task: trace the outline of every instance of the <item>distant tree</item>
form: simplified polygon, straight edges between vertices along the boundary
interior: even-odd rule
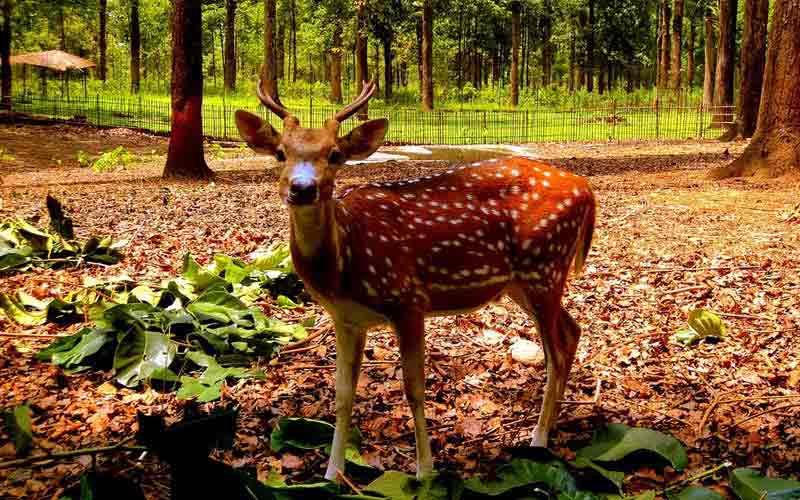
[[[659,88],[665,89],[669,87],[670,81],[670,59],[671,47],[670,28],[671,10],[669,0],[661,0],[661,11],[660,31],[661,45],[658,81]]]
[[[791,172],[796,173],[800,171],[800,80],[800,0],[775,0],[769,36],[766,66],[756,131],[742,155],[727,166],[714,170],[711,175],[716,178],[743,176],[775,177]]]
[[[716,51],[714,33],[714,19],[711,7],[707,5],[705,12],[704,37],[705,35],[704,48],[704,70],[703,93],[703,107],[710,108],[713,104],[715,64],[715,57]]]
[[[767,29],[769,12],[769,0],[746,0],[744,8],[744,28],[741,47],[740,72],[743,76],[740,80],[740,87],[737,111],[737,126],[733,133],[749,139],[755,132],[758,116],[766,58]]]
[[[235,45],[236,41],[236,32],[235,28],[236,20],[237,0],[225,0],[225,29],[224,52],[224,67],[223,72],[224,84],[224,88],[230,92],[234,91],[236,87],[237,65],[237,61]]]
[[[432,111],[434,104],[433,60],[433,53],[432,49],[433,39],[433,11],[432,0],[422,0],[421,33],[421,39],[419,44],[421,51],[421,91],[422,109],[425,111]]]
[[[695,16],[691,16],[689,23],[689,34],[687,42],[687,71],[686,86],[690,89],[692,89],[695,78],[695,54],[696,32],[696,27]]]
[[[512,1],[510,6],[511,12],[511,57],[510,80],[510,97],[512,106],[518,106],[519,102],[519,62],[520,40],[520,16],[521,6],[518,1]]]
[[[12,0],[0,0],[0,27],[0,108],[11,112],[12,106],[12,74],[10,61],[11,49],[11,32]]]
[[[172,110],[171,131],[167,158],[163,176],[169,178],[182,178],[205,179],[214,176],[203,156],[202,106],[203,89],[201,0],[173,0],[172,29],[172,71],[171,92]]]
[[[331,96],[331,101],[335,103],[342,103],[342,96],[342,28],[340,22],[334,21],[331,47],[330,52],[330,74]]]
[[[129,30],[130,42],[130,67],[131,89],[131,93],[138,93],[140,86],[140,69],[141,59],[140,55],[141,49],[140,23],[139,16],[139,0],[130,0]]]
[[[734,75],[735,65],[737,0],[719,0],[719,34],[717,56],[716,76],[714,92],[714,106],[720,108],[725,106],[729,107],[733,106],[734,90]],[[733,120],[733,111],[718,109],[714,114],[713,124],[727,124]]]
[[[277,66],[275,46],[276,1],[277,0],[264,0],[264,55],[263,60],[262,83],[264,92],[274,98],[278,96],[277,89]]]
[[[675,93],[679,92],[681,87],[681,64],[682,32],[683,24],[684,4],[684,0],[674,0],[673,5],[672,34],[671,57],[671,69],[670,67],[671,77],[670,86]]]
[[[99,19],[98,44],[99,48],[99,61],[96,72],[97,79],[106,82],[107,68],[107,0],[99,0],[99,7],[98,11]]]
[[[594,77],[595,55],[595,26],[596,22],[595,17],[595,0],[588,0],[588,19],[587,26],[586,49],[586,68],[585,72],[586,84],[586,88],[589,93],[594,92]]]
[[[355,67],[356,87],[356,91],[359,95],[365,82],[369,81],[368,54],[368,32],[367,19],[366,0],[356,0],[356,15],[355,38],[355,55],[356,63]],[[364,120],[368,119],[368,105],[366,104],[359,109],[357,116],[360,119]]]

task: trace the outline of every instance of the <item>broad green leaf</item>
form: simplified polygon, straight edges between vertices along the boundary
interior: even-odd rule
[[[207,269],[199,265],[188,252],[184,257],[181,276],[191,284],[194,288],[196,293],[215,288],[223,288],[227,285],[226,281]]]
[[[32,326],[44,324],[47,318],[47,312],[42,310],[38,311],[29,311],[21,304],[4,293],[0,293],[0,308],[7,317],[18,324],[25,326]]]
[[[155,306],[157,305],[161,297],[161,293],[157,293],[152,290],[149,286],[143,285],[139,285],[134,288],[130,291],[130,295],[134,297],[139,301],[145,303]]]
[[[668,497],[671,500],[725,500],[723,496],[715,491],[707,488],[702,487],[690,486],[675,494],[669,494]]]
[[[12,248],[0,248],[0,271],[4,271],[14,269],[23,268],[30,264],[32,260],[33,249],[29,246],[25,245],[20,247]]]
[[[214,290],[205,293],[187,306],[187,310],[195,316],[202,323],[211,321],[225,324],[230,323],[241,326],[252,327],[254,323],[250,320],[246,319],[250,312],[248,308],[238,299],[231,294],[227,292],[219,290]]]
[[[774,478],[769,478],[760,474],[755,470],[747,468],[738,468],[731,471],[729,481],[731,488],[741,500],[779,500],[800,499],[800,481]]]
[[[419,499],[442,500],[455,500],[461,497],[464,485],[461,480],[438,474],[434,474],[419,481],[415,477],[396,471],[387,471],[363,489],[367,493],[375,493],[393,500],[415,500]]]
[[[168,368],[174,359],[178,347],[164,334],[153,332],[132,331],[120,337],[115,354],[113,367],[116,373],[116,380],[121,384],[128,387],[133,387],[146,380],[150,379],[154,372],[158,370]]]
[[[301,307],[301,304],[295,303],[289,298],[284,295],[279,295],[276,301],[278,306],[282,308],[290,308],[288,309],[294,308]]]
[[[6,412],[5,417],[6,429],[11,434],[14,444],[17,457],[26,456],[30,450],[32,439],[31,410],[29,406],[25,405],[20,405]]]
[[[65,301],[58,298],[56,298],[49,302],[46,312],[46,318],[48,322],[65,325],[84,321],[83,311],[78,309],[77,304]]]
[[[176,399],[183,400],[196,399],[200,402],[207,402],[219,399],[221,395],[221,381],[212,386],[201,383],[197,378],[184,376],[180,378],[181,385],[176,394]]]
[[[50,362],[52,361],[52,357],[55,353],[71,351],[78,343],[80,343],[85,334],[91,331],[87,327],[72,335],[61,337],[57,339],[49,345],[35,354],[37,360]]]
[[[632,428],[622,424],[610,424],[605,428],[596,432],[590,445],[577,451],[577,456],[591,461],[610,462],[622,460],[631,453],[642,451],[654,453],[666,460],[677,470],[683,470],[689,462],[683,445],[675,438],[654,430],[639,428]]]
[[[334,430],[334,426],[330,423],[319,420],[303,418],[285,417],[281,417],[272,432],[270,438],[270,444],[273,451],[278,452],[287,447],[307,450],[321,448],[327,445],[332,441]]]
[[[677,341],[685,345],[690,345],[699,340],[706,338],[724,338],[726,335],[726,329],[724,324],[720,318],[712,312],[704,309],[695,309],[689,313],[688,322],[689,328],[678,332],[672,337]]]
[[[472,478],[465,481],[465,489],[471,492],[489,496],[498,496],[517,488],[539,484],[544,485],[551,491],[555,493],[563,493],[571,495],[578,491],[575,480],[564,466],[559,462],[545,463],[536,462],[528,459],[514,459],[510,463],[498,468],[495,479],[483,480],[479,478]]]
[[[73,342],[66,341],[56,350],[51,351],[50,359],[53,364],[64,367],[66,369],[78,369],[84,367],[83,362],[95,355],[107,344],[113,341],[113,338],[108,330],[100,329],[91,329],[85,328],[78,332],[75,336],[80,336],[78,342],[68,349],[64,349]],[[51,345],[47,349],[57,346]]]
[[[587,468],[592,470],[606,479],[618,489],[621,493],[622,489],[622,486],[625,474],[620,471],[611,470],[601,466],[591,460],[584,457],[579,456],[569,464],[578,469],[585,469]]]

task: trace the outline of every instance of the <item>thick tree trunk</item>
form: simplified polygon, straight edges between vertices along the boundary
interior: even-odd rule
[[[373,73],[373,78],[375,82],[376,88],[376,95],[380,95],[381,89],[380,66],[380,49],[379,45],[376,40],[374,44]]]
[[[285,71],[285,22],[278,23],[276,46],[276,78],[280,80],[284,79]]]
[[[140,31],[139,8],[139,0],[130,0],[130,16],[129,20],[130,42],[130,67],[131,89],[131,93],[138,93],[140,86],[140,64],[141,40]]]
[[[393,68],[392,45],[392,36],[391,32],[384,37],[383,42],[384,72],[384,91],[385,99],[388,100],[392,97],[393,85]]]
[[[733,106],[734,90],[734,82],[736,35],[737,0],[719,0],[719,36],[717,56],[716,77],[714,92],[714,106],[720,109],[714,112],[713,124],[726,126],[733,121],[733,108],[721,108],[725,106],[729,107]]]
[[[579,90],[585,85],[585,72],[587,64],[586,51],[584,46],[584,50],[580,54],[580,58],[577,62],[577,68],[576,89]],[[578,16],[581,36],[583,37],[584,43],[588,36],[587,30],[588,20],[588,16],[584,10],[580,10]]]
[[[264,59],[262,71],[262,79],[263,91],[274,98],[277,98],[277,81],[275,43],[276,0],[264,0]]]
[[[519,103],[519,57],[520,35],[520,11],[521,7],[519,2],[511,2],[511,31],[512,35],[511,40],[511,57],[510,80],[510,105],[516,107]]]
[[[330,73],[331,95],[331,101],[335,103],[342,103],[342,97],[342,27],[337,23],[334,27],[332,41],[332,45],[330,53]]]
[[[65,20],[64,9],[63,5],[59,4],[57,8],[57,20],[59,32],[59,50],[66,51],[66,43]]]
[[[355,70],[356,86],[356,91],[359,95],[362,90],[365,82],[369,81],[368,54],[367,24],[366,0],[357,1],[356,18],[356,31],[355,50],[356,66]],[[363,120],[368,120],[368,103],[361,107],[357,113],[357,118]]]
[[[0,109],[12,111],[12,73],[10,61],[11,49],[11,19],[12,11],[11,0],[0,0],[0,15],[2,15],[2,19],[0,23]]]
[[[420,100],[422,100],[423,90],[423,78],[422,67],[423,63],[422,48],[422,17],[420,16],[417,21],[416,29],[417,35],[417,42],[416,46],[417,52],[417,63],[418,81]]]
[[[291,38],[292,50],[292,82],[297,81],[297,43],[296,4],[296,0],[291,0],[290,5]]]
[[[235,22],[237,6],[237,0],[225,0],[226,13],[225,20],[224,61],[224,86],[227,91],[231,92],[235,90],[236,86],[237,67],[235,49]]]
[[[667,89],[670,83],[670,62],[671,60],[670,29],[671,9],[669,4],[669,0],[662,0],[661,5],[661,35],[662,37],[659,74],[658,78],[660,88]]]
[[[672,33],[671,58],[671,78],[670,85],[672,89],[676,94],[680,92],[681,84],[681,62],[682,34],[684,7],[684,0],[674,0],[673,5]]]
[[[99,31],[98,35],[99,55],[98,65],[96,69],[96,76],[100,81],[106,82],[107,57],[106,59],[107,47],[107,0],[99,0]]]
[[[575,72],[576,60],[575,62],[576,54],[576,44],[574,30],[570,35],[569,63],[568,88],[570,93],[574,92],[575,88]]]
[[[422,41],[421,45],[422,59],[422,107],[423,111],[432,111],[434,106],[433,59],[432,45],[433,41],[433,13],[432,0],[423,0],[422,21]]]
[[[695,29],[696,27],[695,19],[693,16],[690,20],[687,53],[687,73],[686,84],[687,88],[691,90],[693,86],[695,75],[695,61],[694,57],[696,33]]]
[[[703,107],[709,109],[713,104],[713,93],[715,66],[715,56],[716,52],[714,36],[714,22],[711,10],[709,7],[706,11],[704,33],[705,37],[704,48],[704,71],[703,94]]]
[[[740,66],[741,77],[737,114],[738,133],[745,138],[751,138],[756,128],[764,74],[766,55],[767,29],[769,10],[769,0],[746,0],[744,9],[744,17],[745,21],[742,42]]]
[[[170,139],[167,158],[163,177],[204,179],[212,177],[213,173],[206,164],[203,153],[202,108],[203,87],[202,60],[202,27],[201,0],[173,0],[172,31],[172,74],[171,89],[172,115]]]
[[[787,173],[800,171],[800,87],[797,83],[800,79],[800,0],[776,0],[770,28],[766,66],[756,132],[742,155],[729,165],[712,171],[712,176],[716,178],[740,176],[776,177]]]
[[[541,21],[542,43],[542,70],[543,74],[542,83],[544,87],[549,86],[551,82],[553,55],[553,45],[551,40],[552,32],[552,6],[550,0],[544,0],[543,5],[544,12]]]
[[[594,6],[595,0],[588,0],[588,5],[589,9],[587,31],[588,29],[588,34],[586,42],[586,87],[588,92],[593,92],[594,88],[594,69],[595,59],[594,52],[595,38],[594,27],[595,23]]]

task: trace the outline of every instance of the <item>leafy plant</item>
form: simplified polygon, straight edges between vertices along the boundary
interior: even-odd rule
[[[136,161],[136,157],[123,146],[118,146],[117,148],[100,154],[100,155],[91,165],[92,170],[99,173],[109,172],[119,169],[125,169],[127,166]]]
[[[29,406],[25,405],[21,405],[5,412],[5,426],[7,430],[11,435],[17,456],[25,456],[30,450],[32,439],[31,411]]]
[[[92,162],[91,158],[88,153],[80,149],[77,153],[77,162],[81,168],[87,168],[91,166]]]
[[[0,272],[12,270],[17,271],[24,271],[34,267],[43,267],[47,268],[75,266],[85,262],[105,264],[115,264],[123,258],[120,249],[124,246],[124,242],[116,243],[109,237],[91,237],[84,242],[77,241],[74,234],[72,220],[66,216],[60,202],[48,194],[47,205],[51,229],[49,231],[38,228],[22,220],[7,220],[0,223]]]
[[[15,157],[9,153],[6,149],[2,148],[0,148],[0,161],[6,161],[10,162],[15,160]]]
[[[690,345],[699,340],[707,338],[724,338],[726,335],[726,329],[724,324],[720,318],[712,312],[704,309],[695,309],[689,313],[688,322],[688,328],[678,331],[673,337],[676,341],[685,345]]]
[[[208,150],[207,150],[209,157],[213,160],[219,160],[224,158],[224,151],[221,145],[217,142],[208,144]]]
[[[319,420],[304,418],[297,418],[281,417],[270,435],[270,445],[273,451],[278,452],[286,448],[293,448],[303,450],[319,449],[324,448],[326,452],[330,454],[330,448],[334,432],[334,426],[329,423]],[[360,466],[368,466],[358,451],[363,439],[359,430],[354,427],[351,431],[349,442],[345,451],[346,460]]]
[[[770,478],[766,477],[751,469],[745,468],[737,468],[730,472],[729,481],[731,488],[741,500],[783,500],[796,499],[800,498],[800,481]]]

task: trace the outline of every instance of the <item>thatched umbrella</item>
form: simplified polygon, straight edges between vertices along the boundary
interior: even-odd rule
[[[96,66],[96,64],[81,57],[58,50],[51,50],[42,52],[18,54],[10,58],[11,64],[24,64],[48,69],[57,72],[64,73],[68,83],[69,77],[69,70],[82,70],[84,78],[84,91],[86,94],[86,75],[85,70]]]

